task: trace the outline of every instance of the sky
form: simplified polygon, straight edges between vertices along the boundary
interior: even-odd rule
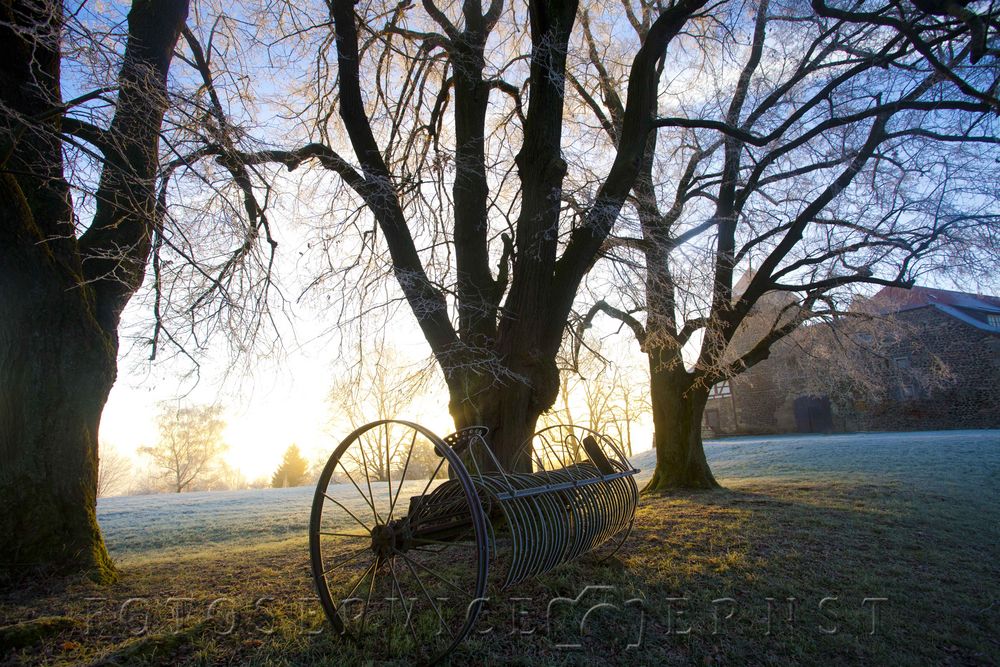
[[[178,401],[180,405],[220,403],[226,408],[227,462],[250,480],[271,475],[286,448],[295,442],[311,461],[332,451],[342,434],[342,426],[330,426],[331,414],[327,396],[344,362],[339,344],[313,333],[331,325],[313,312],[313,318],[294,322],[294,332],[285,339],[286,348],[280,360],[249,360],[246,373],[227,373],[229,354],[221,341],[206,354],[200,380],[196,385],[178,375],[182,365],[161,361],[151,366],[136,356],[149,350],[132,351],[124,344],[118,377],[104,412],[101,429],[102,446],[110,446],[135,458],[137,448],[155,444],[157,437],[156,417],[160,401]],[[444,435],[452,428],[447,413],[447,396],[443,393],[416,402],[408,415],[373,415],[369,418],[404,417],[426,424]],[[414,361],[429,354],[410,313],[405,313],[392,320],[392,346],[402,348],[403,356]],[[641,366],[641,357],[633,339],[626,334],[609,339],[609,344]],[[306,241],[293,237],[290,244],[282,240],[279,251],[291,261],[287,269],[296,270],[296,253]],[[650,442],[648,424],[642,424],[636,442],[644,449]],[[282,219],[280,206],[271,209],[272,219]],[[131,312],[138,322],[150,314]],[[193,201],[191,210],[197,210],[198,199]],[[638,373],[635,381],[646,382]],[[323,202],[311,202],[323,208]]]
[[[296,443],[310,462],[327,457],[349,430],[346,424],[332,424],[328,395],[339,374],[340,350],[328,340],[319,339],[289,350],[280,362],[261,360],[251,364],[251,374],[240,377],[224,374],[223,353],[205,360],[200,381],[194,387],[166,362],[151,366],[125,354],[119,361],[119,373],[103,414],[100,435],[102,447],[111,447],[131,457],[140,468],[146,463],[136,452],[137,448],[156,444],[158,403],[162,401],[177,401],[179,405],[220,402],[225,406],[227,426],[224,435],[229,448],[223,459],[231,466],[240,470],[248,481],[272,476],[289,444]],[[441,393],[420,397],[404,415],[391,415],[422,423],[443,437],[454,429],[447,407],[447,394]],[[428,349],[409,314],[400,320],[393,347],[405,360],[416,362],[426,358]],[[621,335],[608,340],[614,356],[626,355],[642,364],[640,352],[630,337]],[[633,442],[638,451],[651,447],[651,426],[646,419],[633,430]],[[384,417],[371,414],[370,421]],[[310,322],[304,321],[301,328],[309,328]],[[636,380],[645,384],[645,376]]]

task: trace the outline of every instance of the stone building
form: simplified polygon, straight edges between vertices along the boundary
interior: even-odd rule
[[[874,316],[870,319],[805,326],[773,347],[770,358],[728,381],[715,385],[705,410],[703,426],[707,435],[971,428],[1000,428],[1000,298],[920,287],[907,290],[887,287],[871,298],[855,304],[852,310]]]

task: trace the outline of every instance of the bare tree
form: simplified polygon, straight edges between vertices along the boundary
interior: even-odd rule
[[[624,359],[608,359],[600,346],[585,347],[578,345],[579,339],[568,338],[559,358],[560,370],[560,389],[559,398],[551,410],[541,416],[543,425],[578,424],[612,437],[630,457],[633,452],[633,426],[648,413],[648,383],[640,369],[631,368]]]
[[[351,258],[342,273],[348,300],[377,294],[378,303],[362,302],[357,311],[365,314],[400,299],[406,302],[445,377],[456,427],[482,425],[491,429],[491,446],[503,465],[525,465],[530,457],[518,457],[540,414],[554,404],[559,382],[555,359],[580,281],[592,265],[633,184],[655,111],[658,61],[689,20],[705,7],[706,0],[678,0],[655,12],[644,40],[631,55],[629,93],[619,142],[607,159],[608,168],[578,213],[564,209],[563,187],[569,165],[562,154],[569,136],[587,129],[565,107],[567,54],[579,46],[576,1],[530,0],[526,6],[507,6],[501,1],[457,5],[374,3],[363,6],[335,0],[324,20],[306,10],[280,4],[282,24],[294,26],[280,44],[316,42],[317,75],[307,86],[313,93],[298,114],[311,135],[309,143],[294,149],[249,150],[224,138],[191,152],[191,161],[210,156],[249,167],[276,163],[295,170],[308,161],[336,174],[362,206],[341,228],[360,231],[362,260]],[[336,137],[347,135],[355,162],[337,152]],[[396,290],[375,289],[376,277],[394,276]],[[237,135],[222,113],[216,123],[228,138]],[[324,49],[336,44],[336,63],[328,62]],[[327,233],[323,245],[332,251],[337,234]],[[202,68],[207,87],[217,70]]]
[[[209,481],[217,471],[220,456],[228,448],[221,437],[226,424],[222,417],[222,406],[197,406],[177,408],[168,403],[162,405],[158,419],[160,435],[159,441],[155,446],[139,448],[139,452],[149,457],[161,474],[162,478],[173,492],[180,493],[190,488],[195,483]]]
[[[0,296],[0,383],[20,390],[4,395],[0,428],[0,495],[6,506],[0,528],[9,537],[0,547],[0,561],[10,567],[49,565],[60,571],[91,570],[101,580],[115,576],[95,519],[98,422],[116,375],[118,354],[138,349],[154,359],[165,349],[189,359],[195,372],[209,335],[226,333],[241,356],[274,339],[259,332],[273,329],[271,272],[276,244],[268,226],[266,188],[253,188],[246,168],[225,159],[195,173],[187,149],[233,136],[231,126],[218,126],[218,114],[205,112],[229,94],[254,99],[248,87],[205,86],[201,75],[214,56],[242,63],[241,45],[254,43],[230,21],[215,21],[208,32],[216,37],[206,55],[187,26],[188,0],[133,3],[126,18],[121,5],[80,5],[67,9],[61,0],[35,0],[0,9],[0,38],[4,55],[0,70],[0,154],[4,224],[0,228],[0,271],[5,277]],[[151,324],[124,328],[122,314],[129,302],[150,312]]]
[[[116,449],[106,444],[102,444],[99,457],[97,491],[97,497],[105,497],[127,492],[132,471],[132,463],[128,456],[124,455]]]
[[[166,76],[188,8],[187,0],[135,3],[129,12],[123,53],[87,51],[88,32],[71,30],[73,18],[58,0],[6,4],[0,12],[0,110],[0,208],[0,274],[4,275],[0,305],[0,385],[7,388],[0,399],[0,496],[5,507],[0,523],[0,561],[7,567],[46,564],[61,570],[92,570],[98,578],[112,578],[113,571],[94,516],[98,474],[98,423],[116,374],[117,330],[123,308],[142,281],[157,219],[155,190],[161,122],[167,105]],[[65,157],[78,146],[97,157],[98,186],[84,208],[74,207],[73,166]],[[66,45],[78,58],[117,72],[93,71],[77,80],[97,84],[67,102],[61,95]],[[97,127],[73,113],[90,101],[112,106],[107,127]],[[89,48],[98,43],[109,34],[89,40]]]
[[[648,389],[649,385],[647,378],[640,378],[637,374],[627,372],[620,368],[616,368],[610,380],[610,390],[614,407],[615,418],[609,424],[608,431],[623,447],[628,456],[632,456],[634,451],[633,428],[638,421],[642,419],[651,412]]]
[[[871,410],[901,398],[913,399],[945,389],[955,381],[954,371],[926,344],[929,330],[892,313],[874,312],[868,300],[860,300],[846,313],[801,327],[774,345],[768,360],[778,381],[795,388],[799,393],[827,397],[845,412],[853,411],[855,403],[862,402]]]
[[[222,460],[217,466],[216,479],[222,490],[240,490],[250,488],[250,484],[241,470],[237,467],[232,466]]]
[[[929,61],[921,45],[878,23],[817,16],[801,3],[759,2],[750,21],[737,10],[716,15],[720,28],[702,34],[696,66],[708,88],[693,96],[683,91],[660,102],[669,112],[654,123],[662,130],[648,141],[626,224],[604,247],[617,263],[618,285],[641,285],[643,289],[598,299],[583,319],[585,327],[599,312],[628,324],[648,358],[657,466],[647,489],[717,487],[700,442],[702,415],[711,387],[768,357],[772,345],[808,320],[838,316],[865,286],[911,286],[920,275],[949,268],[978,276],[996,261],[995,235],[1000,221],[995,179],[987,178],[997,157],[996,68],[964,64],[972,45],[959,33],[932,36],[926,44],[939,60]],[[613,141],[622,124],[623,74],[606,67],[595,39],[576,77],[575,91]],[[963,84],[939,70],[939,62],[962,74]],[[632,23],[640,37],[649,21]],[[732,73],[708,80],[707,73]]]
[[[330,393],[331,427],[338,430],[347,425],[353,430],[368,422],[384,419],[405,419],[416,397],[421,394],[426,375],[421,372],[407,371],[397,354],[390,349],[369,353],[353,372],[336,383]],[[346,461],[355,469],[366,470],[366,474],[374,481],[387,481],[392,473],[403,467],[409,440],[409,433],[398,432],[388,427],[373,430],[361,443],[359,450],[363,450],[364,459]]]

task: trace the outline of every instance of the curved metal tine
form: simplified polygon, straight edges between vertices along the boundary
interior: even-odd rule
[[[539,448],[543,452],[547,449],[551,450],[551,444],[546,434],[538,434],[537,437],[544,446],[540,448],[533,447],[534,443],[535,437],[532,438],[532,455],[536,457],[536,462],[539,472],[545,472],[550,470],[551,466],[546,464],[544,459],[539,455]]]
[[[568,465],[564,459],[559,454],[556,447],[549,438],[543,436],[543,441],[547,444],[548,448],[551,453],[554,460],[558,465],[558,468],[564,468]],[[563,434],[562,429],[559,430],[560,442],[564,452],[566,451],[565,442],[566,438],[572,436],[572,431],[568,429],[569,436]],[[554,468],[550,467],[545,470],[551,471]]]
[[[580,438],[574,432],[570,432],[562,441],[563,449],[571,460],[571,464],[576,464],[581,463],[579,451],[582,446]]]
[[[609,446],[615,454],[618,459],[618,463],[622,466],[623,471],[631,468],[631,464],[628,460],[623,449],[619,447],[617,443],[609,436],[605,434],[601,434],[599,440],[603,440],[607,446]]]
[[[365,524],[352,512],[348,508],[324,491],[323,495],[329,500],[334,503],[346,512],[363,528],[371,533],[372,528],[369,527]]]
[[[557,541],[554,546],[553,555],[554,564],[558,565],[566,560],[565,556],[569,548],[572,537],[572,528],[574,513],[563,501],[562,495],[556,493],[548,495],[554,511],[558,519]],[[565,470],[560,472],[559,477],[564,480],[573,477]]]
[[[552,500],[552,494],[543,494],[533,497],[539,510],[538,518],[540,527],[544,536],[544,541],[538,550],[536,567],[539,574],[547,571],[556,565],[553,559],[555,548],[558,542],[558,535],[562,521],[561,516],[555,510]]]
[[[403,559],[404,563],[410,571],[424,595],[434,610],[442,627],[444,627],[453,640],[455,636],[451,629],[445,621],[439,608],[432,598],[410,562]]]
[[[468,457],[475,469],[475,476],[481,479],[483,475],[481,468],[478,461],[478,457],[473,450],[471,440],[466,450],[468,454]],[[478,434],[474,436],[482,443],[480,450],[485,447],[485,442],[482,437],[482,436]]]
[[[503,479],[503,483],[506,487],[505,492],[514,490],[509,481],[509,472],[502,466],[483,436],[476,434],[481,444],[481,451],[490,458],[499,476]],[[497,477],[493,476],[494,480]]]
[[[413,435],[401,475],[400,481],[397,487],[396,493],[391,502],[389,512],[388,520],[391,521],[393,517],[394,510],[399,494],[404,483],[405,483],[406,473],[408,469],[408,464],[410,460],[418,433],[416,430],[413,430]],[[390,489],[390,496],[391,494],[391,487]]]
[[[344,565],[356,560],[362,553],[370,550],[370,548],[366,546],[359,549],[354,550],[348,557],[341,560],[337,563],[323,570],[321,574],[325,575],[334,570],[344,566]]]
[[[336,462],[339,464],[358,493],[365,501],[373,512],[373,516],[376,520],[378,524],[378,516],[374,504],[374,497],[370,498],[363,493],[363,492],[350,474],[343,462],[343,456]],[[370,490],[370,483],[369,485],[369,492]]]
[[[531,535],[526,524],[529,521],[525,518],[521,499],[515,498],[505,502],[504,509],[512,539],[511,561],[503,588],[507,588],[520,580],[526,551],[531,541]]]
[[[546,537],[543,547],[540,551],[539,557],[541,572],[545,572],[559,564],[558,558],[563,542],[562,536],[566,524],[564,515],[561,508],[556,505],[554,494],[549,493],[536,496],[541,511],[539,516],[544,533]]]
[[[544,539],[538,520],[538,513],[533,500],[534,496],[526,496],[518,499],[518,505],[521,509],[524,517],[524,529],[527,536],[522,545],[523,549],[519,555],[520,569],[518,576],[518,581],[534,575],[535,554]],[[518,489],[525,489],[523,475],[514,475]]]
[[[523,539],[521,545],[521,550],[514,553],[517,568],[512,568],[510,579],[511,584],[516,583],[534,574],[533,564],[536,560],[535,555],[539,545],[543,539],[541,529],[532,505],[532,496],[521,498],[515,498],[512,502],[513,506],[517,508],[521,517],[518,522],[518,527],[522,531]],[[525,488],[523,475],[512,475],[513,483],[520,489]]]
[[[424,496],[440,470],[443,465],[447,460],[447,457],[442,456],[440,461],[434,471],[428,479],[427,483],[419,496]],[[418,508],[416,515],[420,515],[420,509]]]

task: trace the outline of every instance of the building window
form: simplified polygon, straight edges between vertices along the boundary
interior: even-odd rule
[[[910,356],[893,357],[893,362],[897,370],[899,383],[896,392],[896,398],[903,400],[919,398],[920,394],[919,388],[911,371],[912,367]]]
[[[720,429],[720,424],[719,411],[715,409],[709,409],[705,411],[705,423],[709,429],[711,429],[714,433],[718,433]]]
[[[869,333],[862,332],[855,335],[855,339],[858,344],[865,346],[871,346],[874,342],[874,337]]]
[[[714,385],[710,391],[709,398],[721,398],[732,395],[729,381],[724,381]]]

